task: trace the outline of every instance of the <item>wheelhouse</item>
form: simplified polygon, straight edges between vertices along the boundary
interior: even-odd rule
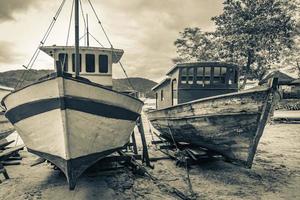
[[[112,88],[112,64],[119,62],[124,52],[123,50],[119,49],[104,48],[94,47],[80,47],[79,53],[80,63],[80,67],[79,65],[80,71],[80,76],[88,79],[93,82],[103,85],[107,87]],[[60,69],[65,72],[72,74],[75,74],[75,47],[69,46],[47,46],[40,49],[49,55],[54,58],[54,64],[56,70]]]
[[[238,78],[239,80],[238,66],[230,63],[218,62],[198,62],[194,63],[184,63],[176,64],[167,74],[167,78],[153,88],[152,89],[156,94],[156,101],[157,109],[173,106],[177,104],[188,102],[194,100],[212,96],[224,94],[238,91]]]

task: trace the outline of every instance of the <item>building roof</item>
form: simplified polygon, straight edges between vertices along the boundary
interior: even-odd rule
[[[170,75],[170,74],[174,73],[175,70],[181,67],[214,67],[218,66],[223,67],[233,67],[238,68],[238,65],[231,63],[224,62],[212,61],[208,61],[206,62],[194,62],[182,63],[178,63],[171,68],[167,73],[166,75]]]
[[[168,77],[164,79],[159,83],[152,88],[153,91],[159,88],[165,84],[170,82],[171,78],[169,77]]]
[[[294,81],[295,79],[288,75],[282,72],[277,70],[278,71],[273,71],[266,75],[259,83],[259,85],[261,85],[267,83],[269,79],[274,78],[274,77],[278,78],[278,84],[281,85],[288,85]]]
[[[94,47],[80,46],[79,50],[82,51],[93,51],[98,53],[101,52],[112,53],[113,61],[113,63],[118,63],[124,53],[124,50],[120,49],[116,49],[99,47]],[[57,51],[61,51],[74,50],[75,53],[75,46],[58,46],[54,45],[52,46],[44,46],[39,49],[53,57],[53,52]]]

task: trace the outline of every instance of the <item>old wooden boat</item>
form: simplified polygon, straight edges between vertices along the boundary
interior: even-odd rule
[[[247,167],[251,167],[257,147],[273,105],[276,88],[276,79],[271,87],[266,86],[264,87],[237,92],[238,86],[238,75],[237,66],[228,63],[212,62],[200,62],[196,63],[185,63],[176,65],[168,74],[170,77],[153,88],[157,95],[157,109],[148,113],[148,118],[153,126],[160,134],[160,136],[172,142],[181,143],[185,143],[195,147],[201,147],[218,154],[222,155],[229,160]]]
[[[123,50],[110,48],[83,46],[79,46],[79,32],[78,7],[79,1],[75,0],[75,46],[43,46],[39,49],[54,58],[56,73],[42,79],[37,82],[17,90],[5,97],[2,102],[6,109],[6,116],[14,126],[24,142],[29,151],[55,164],[66,175],[70,189],[74,189],[77,179],[82,173],[87,168],[102,158],[122,148],[128,143],[130,136],[142,109],[143,102],[138,99],[128,95],[112,90],[112,63],[118,63],[123,54]]]

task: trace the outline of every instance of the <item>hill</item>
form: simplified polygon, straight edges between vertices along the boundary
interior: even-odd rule
[[[11,70],[13,71],[8,71],[0,73],[0,85],[3,85],[9,87],[15,88],[18,82],[22,81],[24,78],[23,85],[27,85],[32,83],[36,81],[40,78],[48,74],[53,72],[53,70],[30,70],[29,72],[26,70]],[[155,96],[151,89],[155,84],[156,86],[156,82],[153,81],[148,79],[136,77],[132,78],[128,78],[134,87],[135,90],[146,95],[146,97],[153,97]],[[113,79],[113,81],[114,89],[118,91],[131,90],[132,90],[129,83],[127,79]]]
[[[129,78],[129,79],[135,90],[141,93],[145,94],[145,96],[151,98],[155,98],[155,93],[150,89],[155,86],[157,83],[151,80],[143,78],[135,77],[131,78]],[[133,90],[129,83],[128,79],[113,79],[113,88],[118,91],[131,90]]]

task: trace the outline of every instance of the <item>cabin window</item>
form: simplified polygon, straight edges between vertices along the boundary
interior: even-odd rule
[[[68,69],[68,54],[64,53],[60,53],[59,55],[59,59],[60,65],[61,66],[63,67],[63,71],[66,71],[67,73]]]
[[[197,68],[196,79],[196,83],[200,85],[203,85],[203,67],[199,67]]]
[[[188,84],[193,84],[194,78],[194,68],[189,68],[188,71]]]
[[[72,71],[75,72],[75,54],[72,54]],[[82,58],[80,53],[79,55],[79,70],[81,73],[82,69]]]
[[[181,71],[181,83],[184,84],[187,82],[187,68],[182,68]]]
[[[162,89],[161,91],[161,95],[160,95],[161,97],[161,101],[165,100],[164,99],[164,93]]]
[[[204,83],[205,85],[209,85],[210,83],[211,71],[211,67],[205,67],[204,70]]]
[[[85,55],[86,61],[86,72],[95,72],[95,55],[93,54],[87,54]]]
[[[225,80],[226,74],[227,69],[224,67],[214,67],[214,74],[213,83],[216,84],[225,84]]]
[[[220,84],[221,82],[220,78],[221,72],[221,67],[214,67],[214,72],[213,83],[216,84]]]
[[[106,55],[99,55],[99,72],[102,73],[108,73],[108,56]]]

